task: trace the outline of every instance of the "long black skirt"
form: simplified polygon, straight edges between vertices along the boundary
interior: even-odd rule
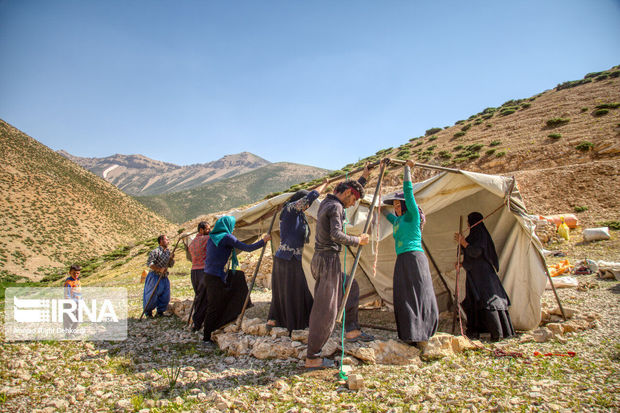
[[[510,337],[516,335],[508,312],[510,300],[499,278],[490,264],[481,259],[471,263],[471,269],[467,270],[466,287],[466,299],[461,303],[467,317],[467,330],[466,335],[471,338],[478,338],[481,333],[490,333],[493,340]]]
[[[437,332],[439,316],[438,308],[427,258],[422,251],[411,251],[398,254],[394,269],[393,286],[394,310],[399,338],[406,342],[422,342],[426,341]]]
[[[309,290],[303,269],[301,261],[295,259],[285,260],[274,256],[273,262],[272,283],[272,297],[268,319],[276,321],[276,326],[286,328],[290,331],[304,329],[309,326],[309,319],[313,303],[313,298]]]

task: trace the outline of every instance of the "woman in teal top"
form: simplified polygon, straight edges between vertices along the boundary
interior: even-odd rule
[[[405,166],[404,171],[403,193],[398,193],[383,202],[394,206],[395,214],[389,213],[385,216],[393,224],[393,234],[397,256],[394,270],[393,283],[393,303],[398,335],[401,340],[415,346],[420,342],[426,342],[436,332],[438,325],[439,313],[427,258],[422,247],[422,229],[424,222],[424,215],[417,205],[413,193],[410,168],[416,165],[410,159]]]

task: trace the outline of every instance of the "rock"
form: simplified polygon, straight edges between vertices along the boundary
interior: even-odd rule
[[[169,401],[165,399],[160,399],[162,400],[157,400],[156,405],[156,407],[167,407],[169,405]]]
[[[216,406],[219,410],[229,410],[232,405],[232,403],[219,394],[216,394],[213,399],[213,401]]]
[[[563,326],[562,324],[558,323],[550,323],[545,326],[556,336],[562,336],[564,331]]]
[[[568,319],[573,318],[577,312],[577,310],[573,308],[565,307],[563,307],[564,311],[565,314]],[[558,306],[550,311],[550,314],[560,316],[562,316],[562,312]]]
[[[261,324],[255,324],[248,326],[247,329],[242,330],[247,334],[258,336],[265,336],[269,334],[266,324],[263,322],[259,323]]]
[[[281,380],[277,380],[274,384],[274,387],[283,392],[285,392],[289,391],[290,387],[285,381]]]
[[[133,412],[133,406],[130,400],[126,399],[124,399],[117,401],[115,404],[115,408],[119,410],[130,410],[130,408]]]
[[[269,340],[270,341],[257,341],[254,345],[252,349],[250,354],[255,358],[262,359],[275,358],[275,352],[273,348],[273,342]]]
[[[423,359],[437,359],[454,355],[453,354],[452,345],[452,340],[453,336],[449,334],[443,333],[437,333],[436,335],[430,338],[423,350],[422,355]]]
[[[359,390],[364,388],[364,382],[363,377],[359,374],[352,374],[348,376],[347,385],[350,390]]]
[[[388,340],[387,342],[376,340],[371,343],[370,345],[374,350],[376,362],[380,364],[395,365],[421,365],[420,354],[420,350],[413,346],[394,340]]]
[[[346,354],[352,355],[354,357],[368,364],[376,364],[376,359],[375,350],[372,348],[360,346],[358,343],[350,343],[352,344],[347,343],[345,346],[345,350]]]
[[[321,355],[322,355],[322,357],[328,358],[334,355],[340,348],[340,347],[337,341],[331,338],[329,338],[323,347]]]
[[[204,392],[200,392],[196,394],[197,398],[199,401],[203,401],[207,400],[207,396]]]
[[[452,351],[457,354],[466,351],[470,350],[474,350],[477,348],[471,340],[464,336],[456,336],[452,338]]]
[[[254,325],[260,324],[265,322],[261,319],[259,318],[247,319],[247,318],[243,320],[241,328],[244,333],[249,334],[251,334],[247,332],[248,328]]]
[[[58,399],[53,399],[47,403],[47,406],[52,407],[58,410],[65,410],[69,407],[69,403],[67,401]]]
[[[178,396],[172,401],[176,404],[179,405],[183,405],[184,401],[180,396]]]
[[[291,333],[291,340],[296,341],[298,341],[302,343],[307,344],[308,334],[309,333],[307,329],[303,330],[293,330]]]
[[[541,343],[546,342],[552,339],[554,336],[553,332],[547,328],[540,328],[534,331],[533,330],[532,335],[535,341]]]
[[[230,356],[228,358],[227,356],[224,360],[225,363],[231,365],[229,364],[234,364],[236,360],[234,357]]]
[[[271,334],[272,337],[275,338],[288,336],[288,330],[285,328],[276,327],[272,327]]]
[[[345,356],[342,360],[342,365],[347,365],[356,366],[360,364],[358,359],[351,357]]]

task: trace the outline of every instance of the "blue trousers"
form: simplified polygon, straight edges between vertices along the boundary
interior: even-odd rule
[[[168,277],[162,277],[152,298],[147,308],[147,303],[160,276],[152,270],[146,277],[143,296],[143,309],[146,314],[150,314],[156,307],[158,313],[163,313],[167,308],[170,301],[170,283]]]

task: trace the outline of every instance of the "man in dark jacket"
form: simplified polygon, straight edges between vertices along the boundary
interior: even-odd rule
[[[370,172],[365,168],[363,175],[358,181],[348,181],[340,183],[335,189],[333,194],[329,194],[320,205],[317,218],[314,255],[311,264],[312,275],[316,281],[314,292],[314,302],[310,316],[308,344],[305,368],[312,369],[333,367],[333,363],[320,358],[322,348],[327,341],[334,328],[338,309],[343,297],[343,275],[339,256],[343,245],[353,246],[366,245],[369,241],[369,234],[362,234],[358,237],[345,234],[343,230],[343,224],[345,216],[345,208],[352,206],[364,195],[364,188]],[[358,320],[359,288],[358,284],[354,280],[346,305],[345,328],[347,341],[371,341],[373,337],[360,331]]]

